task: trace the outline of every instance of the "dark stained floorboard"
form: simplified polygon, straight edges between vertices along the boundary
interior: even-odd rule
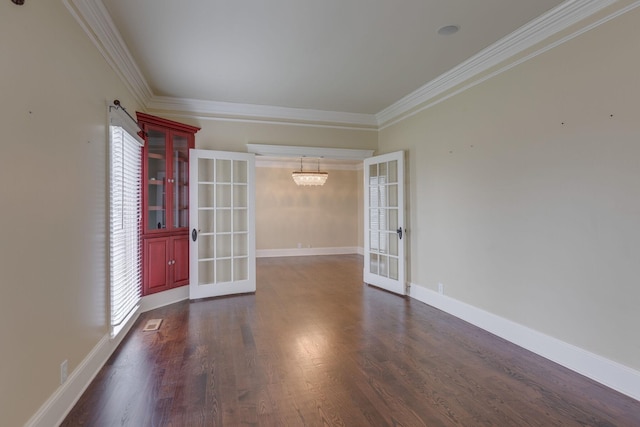
[[[257,294],[178,303],[143,314],[67,417],[62,426],[403,426],[640,426],[640,403],[427,305],[362,284],[362,257],[356,255],[259,259],[257,267]],[[148,318],[164,318],[159,332],[142,332],[142,327]]]

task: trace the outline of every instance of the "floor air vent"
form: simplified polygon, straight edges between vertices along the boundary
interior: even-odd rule
[[[157,331],[161,325],[162,319],[151,319],[146,322],[144,329],[143,327],[143,331]]]

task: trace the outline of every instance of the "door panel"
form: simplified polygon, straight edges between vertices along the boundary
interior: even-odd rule
[[[172,266],[173,270],[173,286],[177,286],[186,285],[189,280],[189,239],[188,235],[183,236],[171,237],[173,257],[174,262]]]
[[[406,294],[405,275],[405,259],[404,252],[405,248],[404,211],[404,152],[401,151],[371,158],[364,160],[365,194],[364,202],[365,222],[365,253],[364,282],[402,295]]]
[[[143,275],[144,279],[143,284],[145,295],[148,294],[163,291],[169,289],[169,278],[168,274],[169,270],[167,263],[169,260],[169,253],[168,238],[163,237],[159,238],[151,238],[143,239],[144,249],[143,263],[144,273]]]
[[[255,270],[255,190],[254,175],[255,159],[253,154],[237,153],[192,149],[190,153],[190,199],[191,203],[190,216],[190,299],[241,293],[256,292]]]

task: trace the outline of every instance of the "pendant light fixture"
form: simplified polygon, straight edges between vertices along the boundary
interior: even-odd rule
[[[300,171],[296,171],[292,172],[292,177],[295,183],[299,186],[320,186],[324,185],[328,177],[328,172],[321,172],[319,166],[319,158],[318,161],[318,166],[317,171],[303,171],[302,158],[300,160]]]

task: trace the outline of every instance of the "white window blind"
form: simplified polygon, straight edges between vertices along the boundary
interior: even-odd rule
[[[115,337],[126,325],[129,319],[137,313],[141,295],[142,274],[141,269],[141,242],[140,238],[142,207],[141,187],[142,171],[142,145],[139,139],[117,124],[122,122],[112,113],[110,131],[110,271],[111,336]]]

